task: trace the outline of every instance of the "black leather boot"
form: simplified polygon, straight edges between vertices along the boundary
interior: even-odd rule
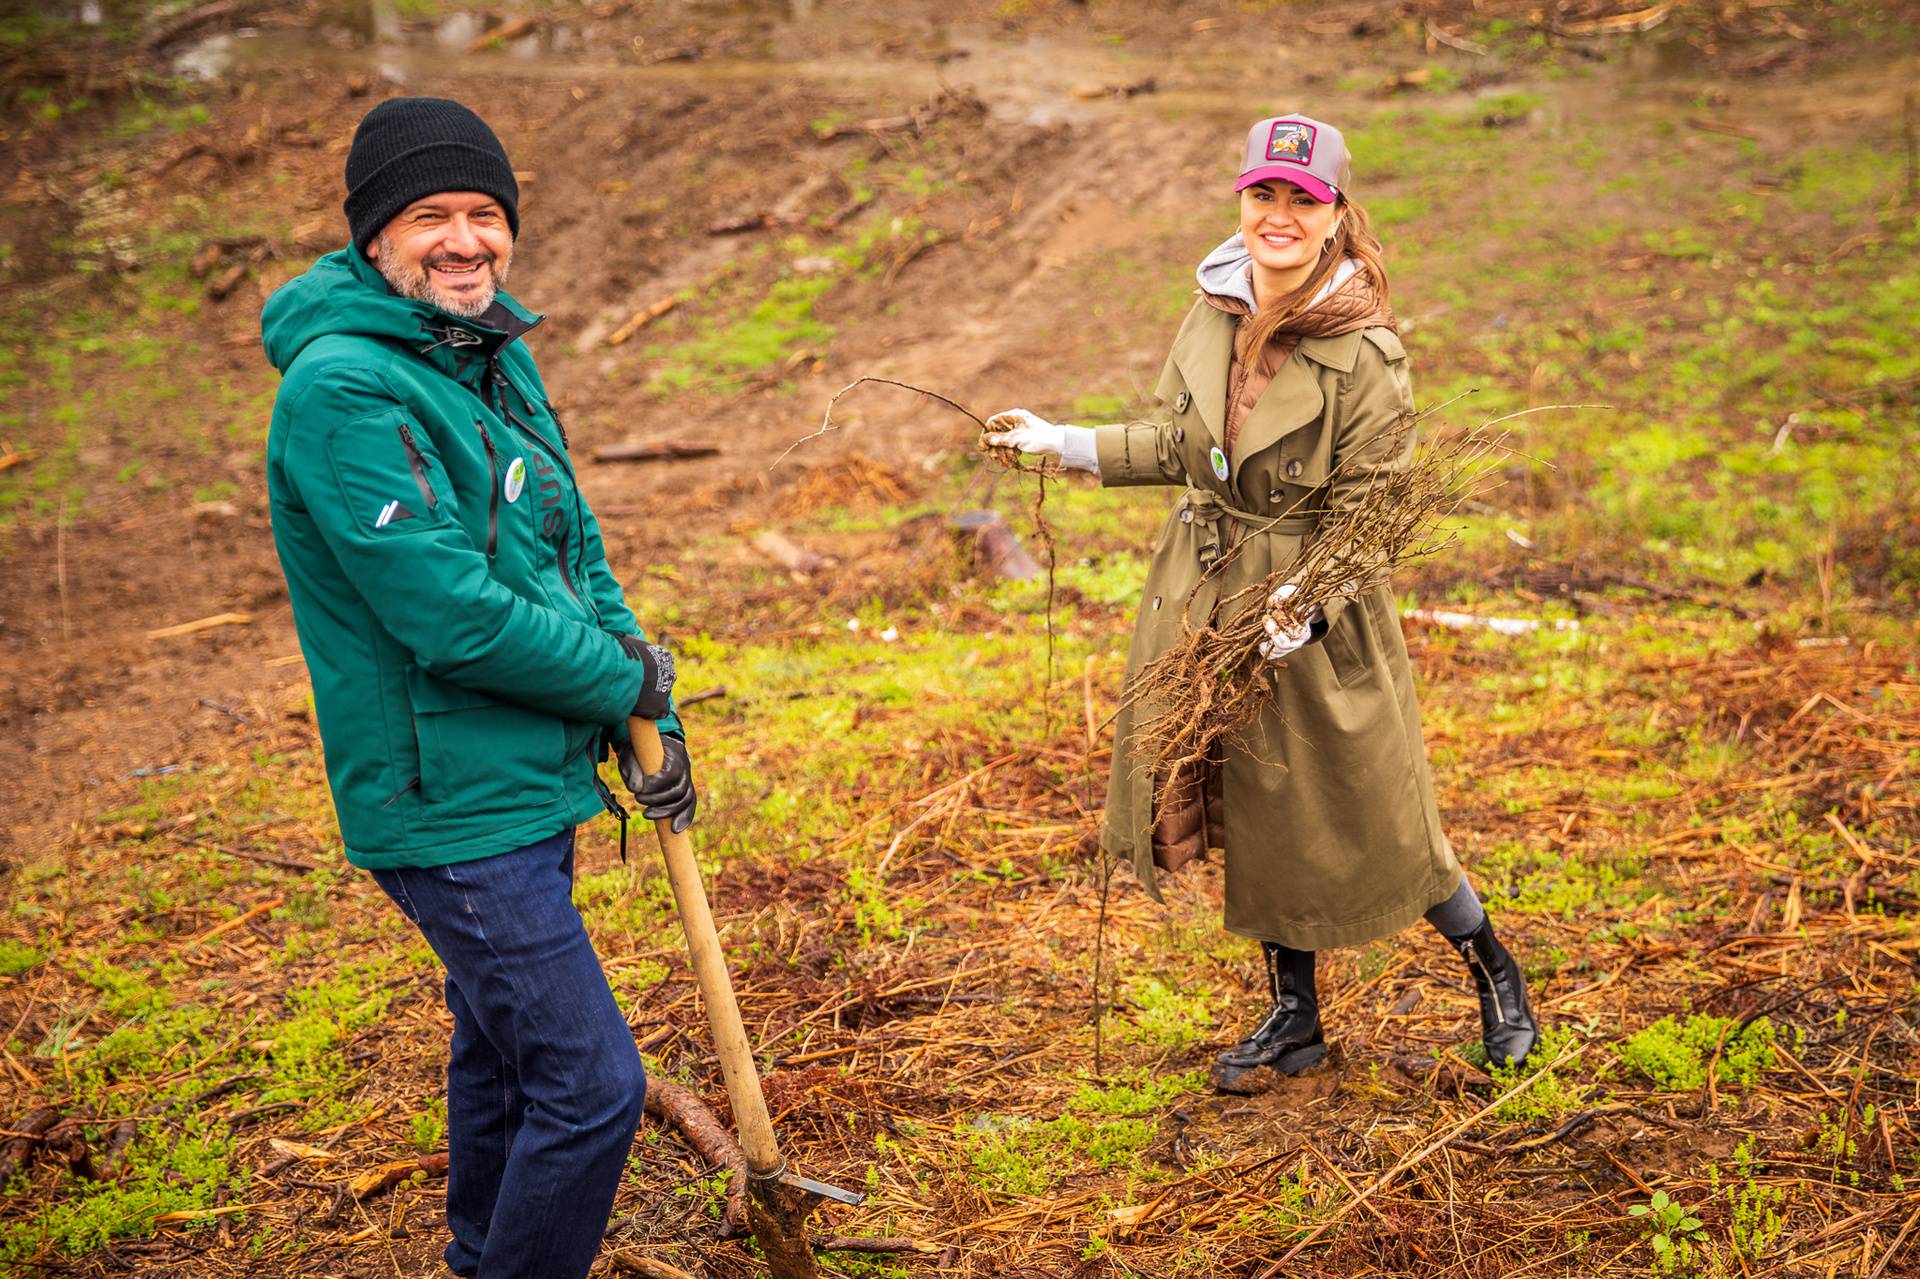
[[[1522,1062],[1532,1050],[1538,1038],[1538,1025],[1534,1018],[1520,965],[1494,935],[1490,918],[1484,918],[1474,933],[1448,940],[1463,957],[1472,973],[1478,996],[1484,1045],[1490,1065],[1505,1066]]]
[[[1325,1058],[1327,1049],[1322,1035],[1314,976],[1315,952],[1295,950],[1268,941],[1262,944],[1273,1004],[1245,1039],[1218,1056],[1211,1075],[1214,1087],[1227,1092],[1256,1091],[1250,1076],[1264,1067],[1280,1075],[1298,1074]]]

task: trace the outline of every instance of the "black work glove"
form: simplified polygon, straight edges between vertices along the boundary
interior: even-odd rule
[[[664,647],[649,643],[637,634],[622,633],[615,636],[628,657],[641,663],[645,671],[645,683],[630,715],[652,720],[664,719],[671,711],[670,693],[675,679],[675,664],[671,652]]]
[[[690,757],[684,740],[670,733],[661,735],[664,757],[660,770],[652,773],[644,772],[630,742],[621,744],[617,752],[617,759],[622,778],[641,806],[645,817],[652,820],[670,819],[672,832],[682,834],[692,823],[696,814],[697,796],[692,782]]]

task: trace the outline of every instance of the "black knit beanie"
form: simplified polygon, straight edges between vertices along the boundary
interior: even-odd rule
[[[511,234],[518,237],[518,187],[504,148],[489,126],[469,108],[451,99],[408,97],[385,100],[369,111],[357,127],[346,161],[345,174],[348,193],[344,206],[355,247],[363,253],[385,225],[416,200],[441,192],[472,191],[492,196],[502,204]]]

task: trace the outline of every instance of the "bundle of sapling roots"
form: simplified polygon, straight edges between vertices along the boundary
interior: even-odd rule
[[[1461,505],[1483,489],[1495,461],[1512,454],[1498,425],[1511,417],[1493,419],[1465,432],[1439,432],[1405,465],[1371,470],[1356,500],[1324,516],[1297,558],[1256,583],[1218,598],[1203,618],[1192,615],[1198,586],[1182,609],[1183,639],[1135,673],[1121,702],[1138,713],[1133,739],[1138,766],[1157,778],[1159,806],[1175,803],[1188,771],[1217,756],[1219,746],[1242,738],[1274,699],[1273,664],[1261,652],[1269,615],[1288,627],[1300,627],[1335,598],[1358,596],[1386,582],[1398,567],[1438,552],[1455,539],[1443,524]],[[1441,406],[1407,416],[1367,452],[1397,457],[1407,437]],[[1219,577],[1263,528],[1252,524],[1202,578],[1202,585]],[[1274,593],[1285,583],[1295,587],[1289,598],[1274,603]],[[1291,508],[1272,520],[1275,525],[1301,512]],[[1331,478],[1337,486],[1343,478],[1338,468]]]

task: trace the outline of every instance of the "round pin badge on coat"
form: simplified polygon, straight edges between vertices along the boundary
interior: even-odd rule
[[[515,503],[524,489],[526,466],[523,458],[517,457],[508,464],[503,485],[503,496],[508,504]]]
[[[1216,445],[1210,452],[1210,460],[1214,473],[1219,480],[1224,481],[1228,479],[1230,471],[1228,460],[1222,449]]]

